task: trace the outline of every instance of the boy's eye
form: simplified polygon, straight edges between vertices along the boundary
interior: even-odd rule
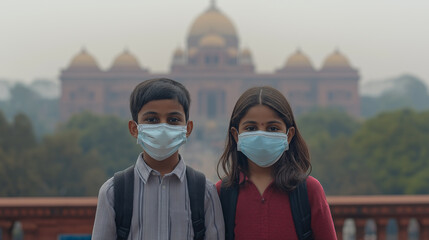
[[[174,117],[168,119],[169,123],[174,123],[172,124],[177,123],[181,122],[181,119]]]
[[[147,118],[143,121],[150,123],[154,123],[158,122],[158,119],[154,117],[149,117]]]

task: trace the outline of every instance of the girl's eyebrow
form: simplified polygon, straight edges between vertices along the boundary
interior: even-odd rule
[[[267,122],[267,124],[272,124],[275,123],[280,124],[283,122],[276,120],[271,121]]]
[[[255,121],[249,120],[242,123],[243,124],[257,124],[257,122]]]

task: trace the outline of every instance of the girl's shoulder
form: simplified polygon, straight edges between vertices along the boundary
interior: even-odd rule
[[[326,198],[324,190],[320,182],[315,178],[311,176],[308,176],[307,179],[306,184],[307,182],[307,190],[309,197],[310,201],[313,200],[322,199],[320,198],[324,199]]]
[[[319,181],[314,177],[312,176],[308,176],[306,180],[307,183],[307,187],[318,187],[320,186],[321,188],[321,185]]]

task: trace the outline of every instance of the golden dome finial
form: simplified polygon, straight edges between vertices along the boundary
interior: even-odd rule
[[[340,54],[339,46],[336,46],[334,53],[339,54]]]
[[[216,0],[211,0],[210,3],[210,8],[208,9],[217,9],[216,6]]]

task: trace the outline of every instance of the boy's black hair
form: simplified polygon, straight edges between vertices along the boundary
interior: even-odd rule
[[[130,96],[130,109],[132,117],[135,122],[138,122],[138,114],[144,105],[149,102],[154,100],[173,99],[178,101],[183,107],[185,113],[186,121],[187,121],[189,117],[190,95],[187,89],[180,83],[176,81],[170,79],[164,78],[157,78],[144,81],[137,85],[133,91]]]

